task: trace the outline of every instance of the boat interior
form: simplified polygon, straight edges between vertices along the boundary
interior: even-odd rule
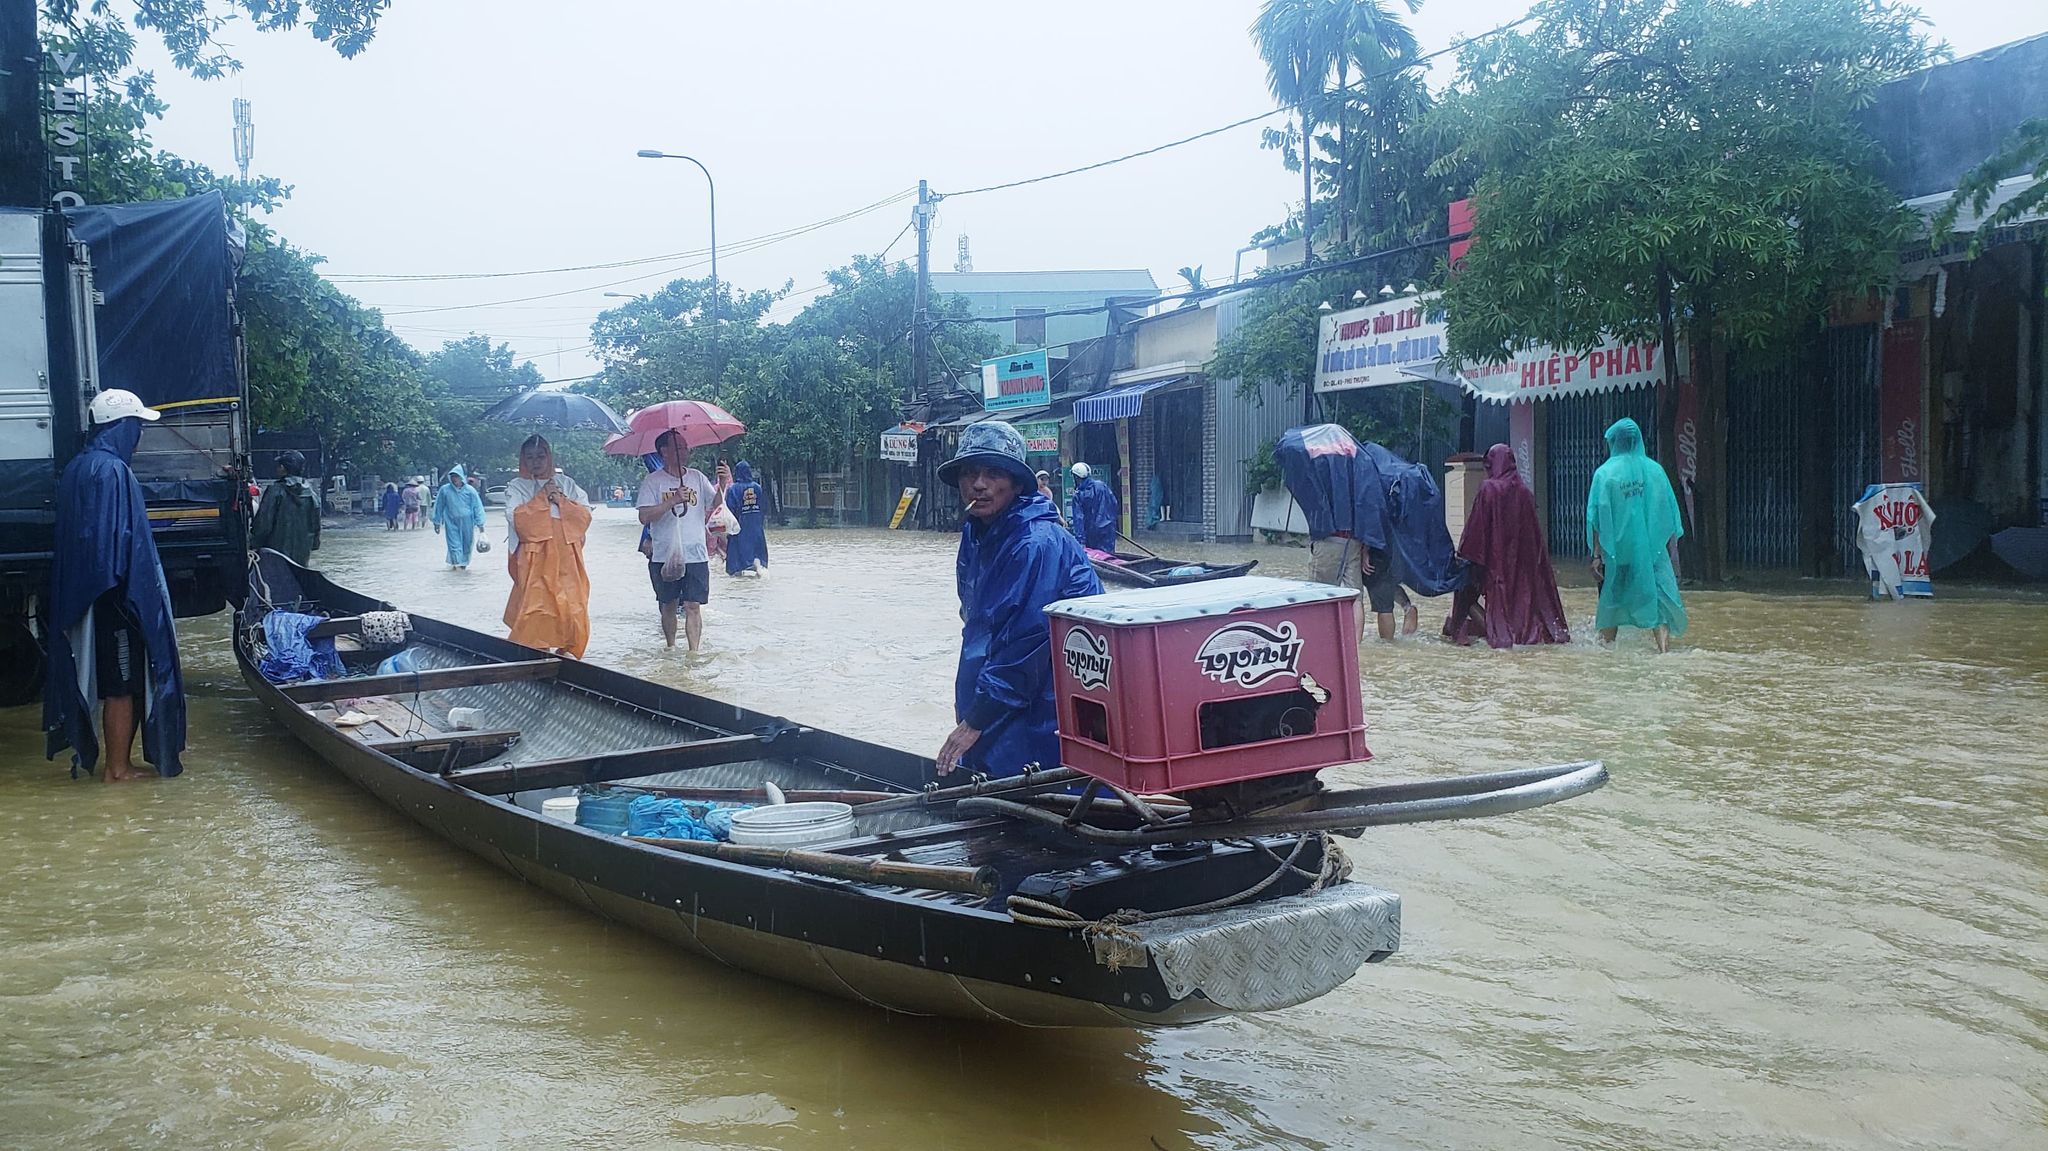
[[[926,790],[930,761],[731,708],[729,722],[706,722],[703,698],[631,681],[698,712],[634,701],[590,686],[591,679],[617,674],[515,647],[525,658],[508,659],[480,648],[512,646],[430,620],[415,620],[402,645],[371,646],[362,636],[358,616],[340,615],[298,591],[295,569],[266,562],[267,588],[245,606],[238,639],[253,660],[263,652],[263,605],[329,618],[309,634],[332,637],[348,676],[275,686],[278,693],[333,734],[492,801],[508,803],[541,820],[544,800],[602,788],[724,805],[771,803],[770,783],[790,802],[829,800],[852,805],[854,830],[842,840],[806,845],[805,852],[984,876],[968,890],[923,889],[908,883],[883,884],[958,905],[1000,908],[1012,893],[1049,899],[1089,918],[1125,908],[1156,910],[1229,894],[1273,870],[1271,848],[1251,843],[1158,851],[1091,843],[1038,823],[995,815],[965,816],[941,793]],[[1035,793],[1004,792],[1019,802],[1071,809],[1078,772],[1042,772]],[[1143,821],[1113,800],[1093,800],[1091,822],[1111,827],[1139,828]],[[380,675],[377,666],[397,649],[409,653],[412,670]],[[1163,798],[1153,810],[1174,814],[1186,808]],[[1306,884],[1291,877],[1272,893],[1285,894]],[[1297,861],[1311,871],[1320,863],[1318,851]],[[964,778],[950,791],[978,791]],[[916,868],[886,872],[899,881]]]

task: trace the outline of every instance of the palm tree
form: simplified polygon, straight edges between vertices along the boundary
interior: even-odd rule
[[[1417,40],[1400,15],[1390,11],[1381,0],[1325,0],[1327,31],[1339,47],[1336,57],[1337,150],[1339,161],[1339,242],[1348,246],[1352,195],[1350,182],[1359,166],[1350,149],[1347,137],[1353,100],[1349,90],[1351,69],[1355,64],[1368,94],[1364,101],[1375,126],[1367,145],[1376,150],[1386,144],[1380,94],[1388,89],[1383,79],[1394,67],[1414,57],[1418,49]],[[1411,15],[1418,11],[1422,0],[1400,0]]]
[[[1268,88],[1276,100],[1295,108],[1299,123],[1304,195],[1303,212],[1304,263],[1313,263],[1313,105],[1318,102],[1334,62],[1317,10],[1328,0],[1266,0],[1249,30],[1268,69]]]
[[[1276,99],[1295,108],[1299,122],[1304,193],[1303,219],[1304,261],[1313,263],[1314,214],[1313,210],[1314,124],[1319,108],[1332,97],[1328,89],[1333,72],[1338,75],[1339,172],[1350,163],[1343,146],[1348,97],[1343,91],[1354,61],[1410,56],[1416,51],[1414,35],[1383,0],[1266,0],[1249,30],[1267,67],[1269,89]],[[1397,0],[1414,13],[1421,0]],[[1361,57],[1358,50],[1370,46],[1372,56]],[[1343,227],[1348,239],[1348,219]]]

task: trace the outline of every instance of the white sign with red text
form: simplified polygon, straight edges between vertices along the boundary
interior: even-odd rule
[[[1928,557],[1931,544],[1931,530],[1935,517],[1918,483],[1871,484],[1853,510],[1857,518],[1857,540],[1872,583],[1872,598],[1933,597]]]

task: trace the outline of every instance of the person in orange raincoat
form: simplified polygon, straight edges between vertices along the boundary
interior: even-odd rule
[[[507,484],[508,566],[514,585],[503,617],[513,642],[581,659],[589,639],[588,599],[590,586],[581,551],[592,517],[587,496],[568,476],[556,474],[550,443],[536,434],[521,444],[519,476]]]

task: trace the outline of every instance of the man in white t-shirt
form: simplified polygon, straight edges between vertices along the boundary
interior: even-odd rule
[[[676,645],[677,603],[682,603],[688,651],[695,652],[700,649],[703,626],[701,607],[709,600],[709,556],[705,538],[708,510],[721,501],[728,480],[722,467],[717,484],[687,463],[688,450],[677,433],[669,430],[656,440],[656,449],[663,461],[663,469],[650,473],[640,486],[636,502],[640,522],[648,527],[652,553],[648,569],[658,602],[665,641],[670,650]]]

